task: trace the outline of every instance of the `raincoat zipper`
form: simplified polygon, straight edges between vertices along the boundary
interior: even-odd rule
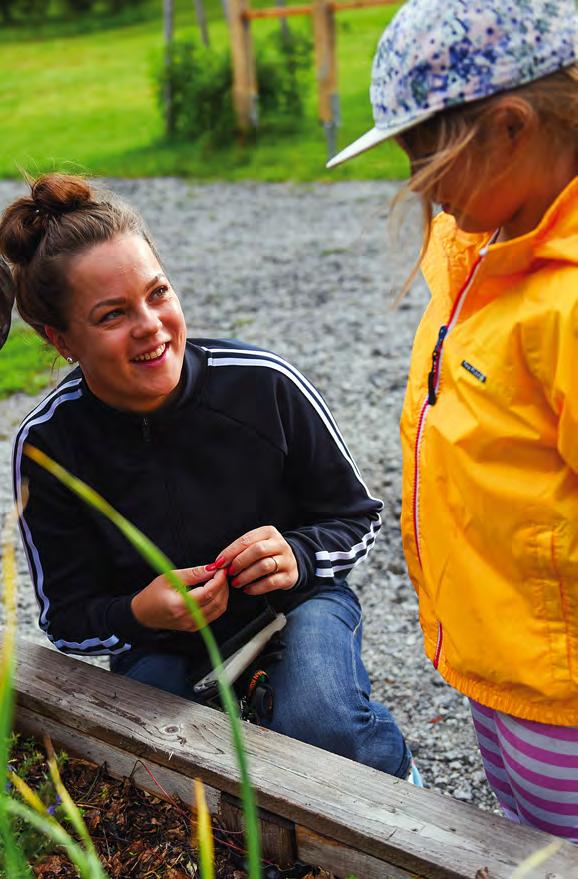
[[[421,555],[419,525],[419,486],[420,476],[419,465],[420,449],[423,436],[426,417],[431,406],[435,405],[439,396],[443,347],[446,338],[457,322],[464,302],[472,285],[485,252],[485,248],[472,267],[454,303],[447,323],[440,327],[437,340],[432,353],[431,367],[428,376],[428,391],[420,410],[418,421],[414,453],[413,519],[414,537],[419,565],[423,568]],[[443,628],[441,622],[438,622],[438,638],[433,663],[436,669],[438,666],[442,650],[443,636]]]

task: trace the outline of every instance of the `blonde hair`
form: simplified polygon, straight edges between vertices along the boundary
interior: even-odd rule
[[[400,300],[408,291],[416,276],[430,240],[436,186],[469,145],[481,139],[499,104],[506,97],[511,98],[510,107],[516,104],[526,117],[528,124],[539,125],[542,133],[547,135],[551,148],[568,142],[568,137],[578,144],[578,63],[527,84],[469,104],[464,104],[442,111],[420,125],[404,133],[399,139],[403,145],[411,149],[411,145],[418,136],[433,144],[432,154],[412,168],[412,175],[393,201],[393,210],[411,193],[417,194],[421,200],[424,222],[424,229],[419,256],[395,301]],[[503,176],[508,173],[512,163],[505,160],[502,170]],[[484,170],[476,166],[481,180]]]

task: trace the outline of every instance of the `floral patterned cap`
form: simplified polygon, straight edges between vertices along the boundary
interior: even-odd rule
[[[407,0],[383,33],[374,58],[370,91],[375,127],[335,156],[326,166],[332,167],[423,121],[443,109],[482,98],[532,81],[573,63],[577,59],[578,19],[575,0]]]

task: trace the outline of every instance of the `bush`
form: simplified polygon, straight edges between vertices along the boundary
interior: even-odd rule
[[[106,0],[99,2],[96,0],[63,0],[67,9],[74,14],[83,14],[94,10],[97,11],[99,7],[103,11],[113,13],[119,13],[128,8],[131,8],[138,5],[142,5],[143,0]]]
[[[30,16],[35,17],[41,13],[45,4],[42,0],[0,0],[0,13],[5,23],[12,23],[17,17],[26,17]]]
[[[64,14],[73,17],[79,17],[91,13],[117,14],[143,5],[145,0],[60,0],[52,4],[47,4],[47,0],[0,0],[0,15],[4,23],[20,23],[49,18],[58,18]]]
[[[257,44],[256,60],[260,110],[265,122],[270,119],[288,124],[295,123],[305,115],[304,97],[311,77],[312,65],[312,44],[310,39],[301,33],[289,29],[286,33],[278,31],[271,35],[266,43]]]
[[[235,130],[235,121],[232,97],[232,75],[228,53],[218,53],[191,41],[175,40],[171,46],[168,66],[164,64],[157,76],[158,93],[162,109],[165,114],[165,90],[170,87],[171,101],[170,115],[167,119],[167,134],[196,141],[203,136],[218,144],[225,142]]]
[[[229,142],[237,133],[232,93],[233,81],[230,53],[204,47],[193,41],[175,40],[171,46],[168,66],[164,64],[156,74],[156,84],[161,106],[165,112],[165,96],[168,87],[172,97],[171,112],[167,122],[168,135],[192,140],[205,139],[213,145],[222,145]],[[279,31],[257,47],[255,52],[259,98],[259,126],[265,130],[294,130],[305,113],[304,95],[307,75],[311,69],[312,42],[302,35],[291,31],[285,35]]]

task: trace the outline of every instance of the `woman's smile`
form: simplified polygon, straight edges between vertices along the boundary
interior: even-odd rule
[[[170,342],[163,342],[153,350],[139,355],[133,358],[131,362],[141,365],[154,366],[158,365],[164,362],[166,358],[165,355],[167,354]]]

